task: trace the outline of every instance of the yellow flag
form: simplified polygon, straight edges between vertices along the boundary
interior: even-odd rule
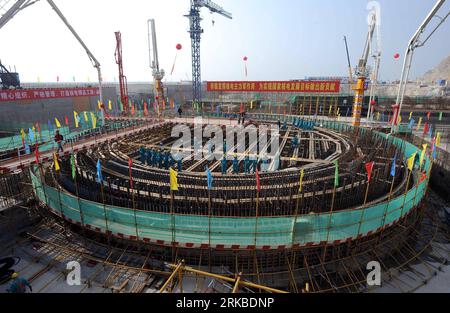
[[[170,187],[171,191],[178,191],[178,184],[177,177],[178,173],[174,170],[171,167],[170,170]]]
[[[331,115],[332,107],[332,106],[330,103],[329,110],[328,114]]]
[[[59,128],[61,128],[61,125],[58,119],[56,117],[55,119],[56,127]]]
[[[402,120],[401,116],[399,115],[397,120],[398,124],[401,124]]]
[[[304,175],[304,169],[302,169],[300,175],[300,182],[299,189],[299,193],[302,192],[302,187]]]
[[[340,121],[340,119],[341,115],[339,114],[338,113],[337,120]]]
[[[97,128],[96,127],[97,120],[93,112],[89,113],[91,114],[92,126],[93,129]]]
[[[32,128],[33,132],[37,131],[36,130],[34,125]]]
[[[410,120],[411,120],[413,112],[410,112],[409,119]]]
[[[87,112],[83,112],[84,114],[84,118],[87,123],[88,119],[89,121],[88,116]]]
[[[112,108],[112,102],[110,99],[108,102],[108,108],[111,112]]]
[[[428,145],[427,144],[423,144],[423,149],[420,156],[420,166],[422,166],[424,159],[426,151]]]
[[[23,127],[21,130],[21,136],[22,140],[25,139],[25,133]]]
[[[73,111],[74,117],[75,127],[78,128],[79,126],[78,117],[78,113],[75,111]]]
[[[436,138],[436,147],[440,147],[441,135],[440,131],[439,133],[438,131]]]
[[[101,103],[99,99],[98,102],[98,109],[101,110]]]
[[[337,111],[337,115],[340,116],[340,108],[338,106]]]
[[[413,170],[414,162],[415,158],[417,154],[417,152],[415,152],[407,161],[407,168],[411,171]]]
[[[419,130],[422,122],[422,117],[420,117],[418,122],[417,129],[418,130]]]
[[[59,163],[55,152],[53,154],[54,162],[54,166],[56,171],[59,171],[60,169]]]

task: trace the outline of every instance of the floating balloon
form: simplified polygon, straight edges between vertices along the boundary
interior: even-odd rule
[[[174,71],[177,58],[178,54],[178,50],[179,52],[182,48],[182,45],[178,43],[176,46],[177,51],[175,56],[173,64],[170,75],[172,75]]]
[[[397,52],[394,56],[395,59],[398,59],[400,56],[399,52],[398,54]]]
[[[369,103],[373,106],[376,105],[376,101],[374,100],[373,100]]]
[[[248,76],[247,63],[246,63],[248,59],[248,57],[246,56],[244,56],[243,60],[245,63],[245,77],[247,77]]]

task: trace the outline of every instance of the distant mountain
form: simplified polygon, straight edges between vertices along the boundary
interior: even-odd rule
[[[424,82],[435,82],[442,79],[447,80],[447,82],[450,82],[450,56],[449,56],[443,60],[438,66],[431,70],[425,73],[421,80]]]

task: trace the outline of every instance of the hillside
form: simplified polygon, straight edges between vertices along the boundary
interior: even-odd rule
[[[443,79],[448,81],[446,82],[450,81],[450,56],[449,56],[443,60],[438,66],[431,70],[425,73],[421,80],[424,82],[429,82],[427,83],[435,82],[438,80]]]

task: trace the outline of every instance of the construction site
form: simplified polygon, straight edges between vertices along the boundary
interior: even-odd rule
[[[33,293],[366,293],[450,292],[450,127],[450,57],[416,83],[408,78],[416,48],[427,49],[428,41],[445,26],[450,7],[445,0],[437,1],[424,16],[406,47],[400,81],[383,84],[378,71],[384,60],[379,26],[380,12],[375,8],[369,11],[368,26],[359,27],[367,37],[360,58],[351,60],[346,36],[341,49],[346,51],[346,77],[327,76],[281,81],[206,81],[202,80],[200,49],[203,11],[233,24],[233,14],[210,0],[186,0],[192,67],[191,81],[166,83],[156,40],[164,33],[157,28],[158,16],[147,20],[148,54],[153,81],[146,83],[128,83],[122,57],[132,49],[122,48],[122,33],[114,32],[116,65],[119,82],[103,82],[100,62],[69,19],[53,0],[0,0],[0,33],[25,10],[31,10],[36,2],[48,7],[49,13],[57,15],[68,36],[73,36],[98,73],[96,83],[21,82],[18,72],[0,64],[0,293],[10,292],[15,279],[25,279]],[[248,57],[243,57],[246,78]]]

